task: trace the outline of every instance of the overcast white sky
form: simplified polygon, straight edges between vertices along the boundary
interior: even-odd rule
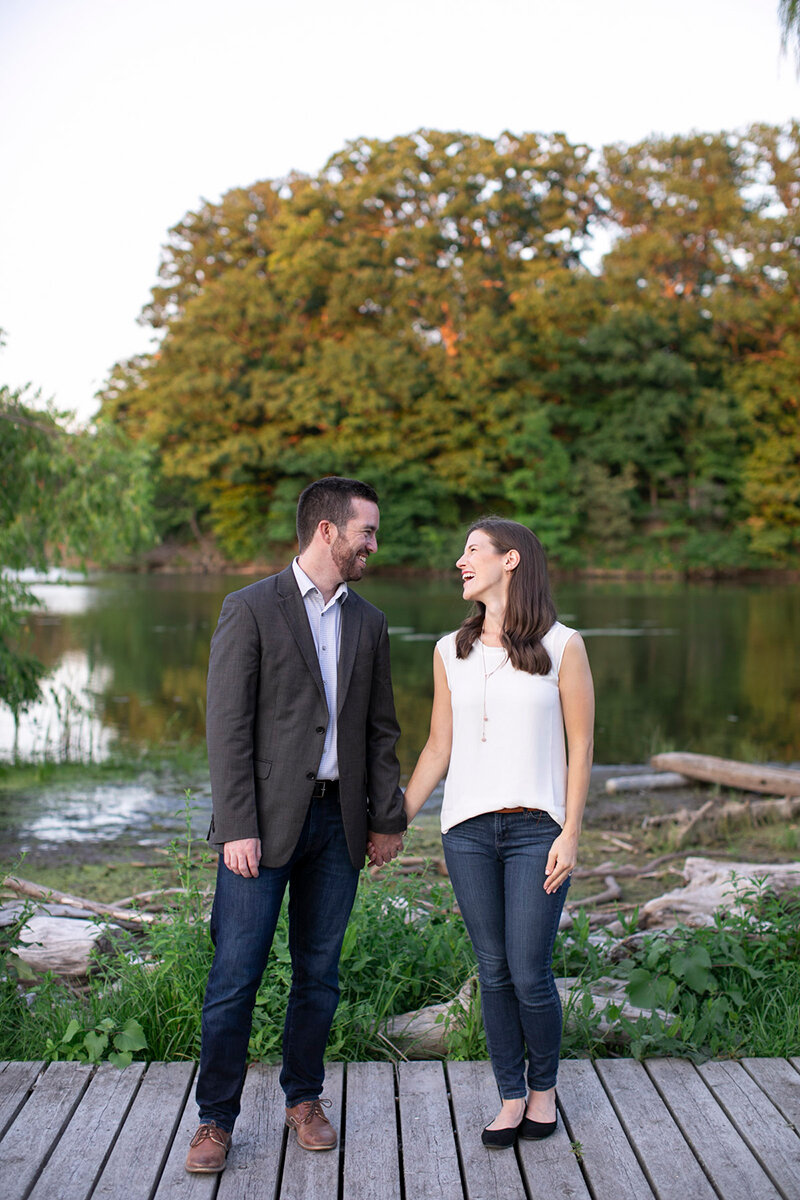
[[[363,0],[0,0],[0,324],[8,343],[0,355],[0,381],[15,387],[30,381],[59,404],[86,418],[97,408],[93,398],[114,361],[147,348],[150,334],[135,322],[154,282],[166,231],[202,198],[214,200],[231,187],[286,174],[292,168],[313,172],[348,140],[364,135],[385,138],[422,127],[479,132],[559,131],[597,147],[612,141],[635,141],[651,134],[740,128],[757,120],[778,124],[800,115],[800,88],[792,59],[781,56],[776,0],[492,0],[406,0],[402,5]]]

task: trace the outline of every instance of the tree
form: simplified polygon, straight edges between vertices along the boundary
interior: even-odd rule
[[[794,43],[794,50],[796,61],[800,71],[800,0],[778,0],[778,14],[782,32],[781,45],[783,52],[787,52],[790,43]]]
[[[318,177],[257,184],[189,214],[173,231],[147,318],[165,333],[158,355],[117,371],[103,397],[103,412],[158,448],[164,479],[191,496],[201,519],[233,558],[265,553],[278,541],[291,539],[286,500],[317,474],[364,474],[379,487],[388,512],[403,510],[406,526],[396,540],[389,519],[383,544],[395,559],[419,559],[420,545],[435,559],[442,526],[452,526],[484,505],[517,508],[522,499],[505,495],[504,475],[525,469],[528,444],[525,408],[533,394],[528,363],[517,351],[513,314],[516,294],[553,274],[580,271],[580,251],[596,208],[588,148],[535,134],[491,140],[433,130],[385,141],[361,139],[333,156]]]
[[[20,612],[37,604],[18,574],[26,568],[42,571],[51,565],[68,562],[116,562],[152,543],[150,456],[145,446],[134,446],[116,429],[105,423],[94,430],[73,429],[69,416],[49,406],[42,408],[39,393],[0,388],[0,531],[0,559],[4,568],[0,576],[0,699],[17,715],[38,698],[43,667],[20,644]]]
[[[759,125],[738,134],[694,133],[606,147],[601,156],[556,134],[503,134],[499,139],[429,130],[384,141],[359,138],[334,155],[318,175],[259,182],[187,214],[171,233],[146,320],[163,335],[159,351],[117,366],[103,395],[103,416],[153,447],[160,468],[159,502],[168,522],[211,534],[231,559],[270,559],[293,538],[293,500],[310,478],[331,472],[369,477],[384,499],[383,562],[440,563],[452,531],[488,509],[532,524],[557,562],[625,560],[712,569],[795,561],[791,456],[781,458],[793,393],[790,372],[782,373],[779,394],[756,364],[783,361],[784,341],[800,334],[800,131],[794,123],[782,129]],[[581,259],[599,227],[612,242],[596,276]],[[764,487],[771,463],[781,462],[771,490]],[[787,504],[778,502],[786,478]]]

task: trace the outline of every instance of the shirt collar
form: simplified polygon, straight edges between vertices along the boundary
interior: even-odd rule
[[[299,560],[296,556],[292,563],[292,567],[295,579],[302,595],[304,599],[312,591],[316,592],[322,599],[321,592],[317,586],[302,569],[299,564]],[[347,596],[348,592],[348,588],[346,583],[342,581],[331,599],[341,603]]]

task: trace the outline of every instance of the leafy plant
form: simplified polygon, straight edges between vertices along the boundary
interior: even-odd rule
[[[51,1060],[62,1060],[95,1063],[106,1060],[121,1069],[132,1063],[134,1052],[146,1049],[147,1041],[141,1026],[135,1018],[129,1018],[119,1030],[111,1018],[102,1019],[94,1028],[84,1029],[78,1019],[73,1018],[69,1022],[60,1040],[56,1042],[50,1036],[46,1040],[46,1057]]]

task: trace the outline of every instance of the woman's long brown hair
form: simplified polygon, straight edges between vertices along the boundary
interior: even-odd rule
[[[502,554],[514,549],[519,553],[519,563],[511,573],[501,641],[514,668],[533,674],[547,674],[551,668],[551,660],[541,641],[557,618],[551,594],[545,552],[538,538],[526,527],[514,521],[492,516],[481,518],[470,527],[468,536],[479,529],[486,534],[498,552]],[[475,610],[461,625],[456,636],[457,658],[466,658],[482,632],[485,616],[485,604],[476,600]]]

